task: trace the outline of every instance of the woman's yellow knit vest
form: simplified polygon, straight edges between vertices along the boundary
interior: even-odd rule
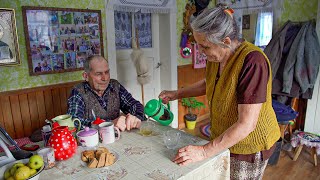
[[[274,111],[272,107],[272,96],[271,98],[272,82],[271,65],[266,55],[257,47],[250,43],[245,41],[240,46],[228,61],[217,83],[215,83],[219,67],[219,63],[209,62],[207,63],[206,74],[206,91],[208,102],[210,108],[211,126],[211,139],[215,139],[235,123],[238,119],[237,87],[240,73],[246,56],[253,51],[259,51],[264,55],[269,66],[269,78],[267,88],[266,102],[262,106],[257,124],[256,129],[252,132],[244,139],[230,148],[231,153],[238,154],[252,154],[264,150],[270,149],[280,137],[280,131]],[[255,97],[255,94],[251,95]]]

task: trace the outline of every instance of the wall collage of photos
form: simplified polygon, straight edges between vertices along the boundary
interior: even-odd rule
[[[25,30],[26,35],[28,59],[29,61],[30,74],[33,75],[55,73],[69,71],[73,71],[83,69],[83,63],[86,58],[91,55],[103,55],[103,46],[101,28],[101,14],[95,10],[83,10],[65,9],[61,10],[51,9],[42,10],[36,9],[34,10],[26,9],[25,14],[26,17],[25,28],[27,27],[27,31]]]

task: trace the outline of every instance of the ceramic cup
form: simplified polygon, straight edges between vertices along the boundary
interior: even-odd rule
[[[112,122],[104,122],[99,124],[99,134],[103,144],[109,144],[115,142],[115,141],[120,139],[120,131],[117,127],[116,128]],[[117,133],[118,136],[116,138],[115,131],[116,129]]]
[[[170,149],[175,149],[178,145],[180,138],[181,135],[180,132],[173,130],[169,130],[165,132],[164,131],[163,138],[164,142],[167,148]]]
[[[54,149],[50,147],[44,147],[37,151],[37,154],[41,156],[42,156],[44,162],[45,168],[45,169],[49,169],[55,166],[55,160]]]
[[[44,146],[47,146],[48,141],[51,135],[51,127],[50,125],[46,125],[42,127],[41,132],[44,143]]]

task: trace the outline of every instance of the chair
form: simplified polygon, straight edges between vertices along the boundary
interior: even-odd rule
[[[297,147],[296,150],[293,160],[294,161],[296,161],[298,158],[300,154],[303,147],[304,146],[310,147],[311,149],[311,156],[312,156],[314,161],[314,165],[317,166],[317,155],[320,155],[320,136],[315,134],[310,133],[301,131],[296,131],[293,135],[291,139],[291,144],[293,147]]]
[[[280,157],[283,141],[285,141],[284,136],[286,130],[289,126],[289,133],[291,137],[292,131],[292,126],[290,125],[294,124],[293,118],[294,120],[297,116],[299,114],[295,111],[289,106],[287,106],[275,100],[272,100],[272,105],[275,112],[280,129],[281,137],[276,143],[276,147],[273,153],[268,162],[269,165],[275,165],[277,164]]]
[[[275,112],[280,129],[281,133],[281,138],[284,139],[284,135],[287,128],[289,127],[289,133],[291,137],[292,131],[292,126],[294,123],[294,119],[298,116],[298,112],[294,111],[291,107],[281,103],[275,100],[272,100],[272,105]]]

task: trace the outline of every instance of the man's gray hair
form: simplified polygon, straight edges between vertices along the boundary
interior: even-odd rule
[[[99,55],[91,55],[93,56],[90,56],[87,58],[88,59],[84,61],[84,68],[85,72],[89,73],[92,69],[90,66],[90,62],[95,59],[101,59],[105,60],[105,58],[103,56]]]
[[[224,38],[228,37],[232,40],[239,40],[239,31],[236,22],[232,16],[223,10],[227,8],[220,6],[215,8],[210,9],[206,9],[200,14],[194,20],[191,24],[193,31],[200,33],[204,33],[209,41],[215,44],[217,44],[223,47],[227,47],[226,46],[223,42]]]

